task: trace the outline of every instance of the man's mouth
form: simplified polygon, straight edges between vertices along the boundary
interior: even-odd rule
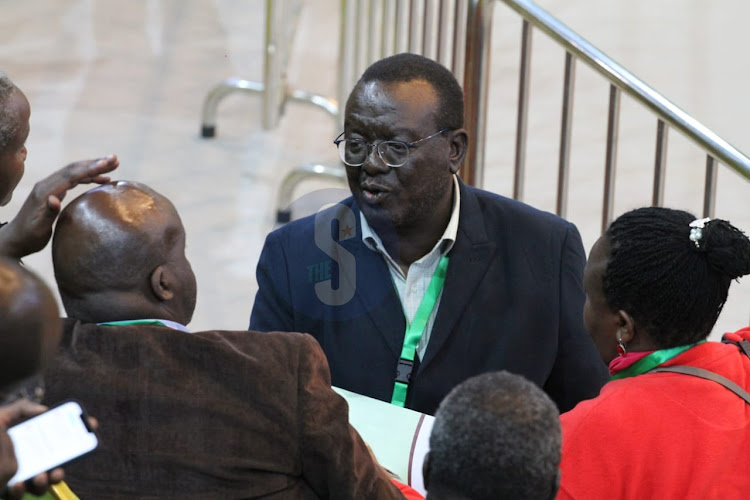
[[[389,194],[388,190],[382,187],[376,185],[372,185],[366,184],[367,185],[362,185],[360,189],[365,200],[371,203],[379,203]]]

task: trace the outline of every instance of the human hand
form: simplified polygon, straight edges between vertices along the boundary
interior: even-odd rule
[[[0,430],[0,484],[5,485],[15,474],[17,470],[17,463],[11,439],[5,430]]]
[[[51,485],[61,482],[64,478],[64,472],[62,468],[56,468],[49,472],[40,474],[25,482],[19,482],[7,488],[2,497],[3,499],[14,500],[21,500],[27,492],[37,496],[41,496],[48,492]]]
[[[19,259],[27,255],[40,251],[48,242],[52,234],[52,226],[62,207],[61,203],[68,191],[80,184],[91,183],[102,184],[111,181],[105,174],[119,167],[119,162],[115,154],[103,158],[75,162],[55,172],[46,178],[36,183],[15,218],[0,230],[0,254]]]
[[[372,460],[387,473],[389,477],[400,481],[400,477],[396,474],[381,464],[378,460],[374,452],[369,443],[365,442],[365,445],[369,453]]]
[[[23,399],[0,408],[0,476],[1,484],[5,485],[13,476],[18,468],[11,440],[7,432],[7,428],[13,425],[45,411],[48,407]],[[21,499],[27,491],[36,495],[43,495],[48,489],[50,484],[54,484],[64,479],[64,473],[62,469],[58,468],[46,473],[39,474],[25,483],[17,483],[3,492],[3,498],[12,499]]]

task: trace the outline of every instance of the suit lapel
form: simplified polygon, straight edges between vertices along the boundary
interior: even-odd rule
[[[481,211],[475,195],[460,182],[461,202],[457,239],[449,255],[449,263],[442,295],[425,356],[420,365],[420,372],[433,360],[445,342],[471,300],[496,252],[496,244],[488,240]]]
[[[392,282],[389,269],[382,255],[370,249],[363,243],[359,208],[352,199],[351,207],[356,217],[357,229],[357,236],[345,241],[340,244],[354,255],[356,263],[356,277],[344,276],[355,288],[356,292],[353,300],[358,301],[357,305],[365,312],[364,316],[368,319],[383,338],[395,355],[400,357],[406,325],[402,306],[395,287]],[[360,331],[370,330],[365,325],[361,325]]]

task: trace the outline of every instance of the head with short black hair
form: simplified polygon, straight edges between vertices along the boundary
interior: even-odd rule
[[[435,119],[436,129],[459,129],[463,127],[464,121],[464,103],[462,89],[455,77],[449,70],[436,61],[420,55],[409,53],[400,53],[375,62],[364,72],[354,89],[370,82],[375,81],[384,83],[407,82],[415,80],[423,80],[430,84],[436,92],[439,100],[439,108],[435,112]]]
[[[750,241],[744,233],[723,219],[695,223],[696,227],[690,227],[696,217],[689,212],[660,207],[646,207],[627,212],[615,220],[592,249],[584,277],[587,299],[585,314],[586,324],[605,360],[615,357],[615,334],[625,335],[624,345],[636,351],[669,348],[698,342],[709,335],[726,301],[732,280],[750,273]]]
[[[469,379],[454,388],[442,402],[436,414],[430,441],[430,449],[425,466],[425,483],[429,500],[449,499],[486,500],[504,498],[519,500],[531,499],[550,500],[556,495],[559,483],[559,466],[561,455],[561,432],[558,410],[549,397],[538,387],[521,376],[502,371],[480,375]]]
[[[0,390],[4,393],[12,389],[15,384],[40,372],[54,356],[61,336],[61,324],[56,300],[47,285],[38,277],[15,261],[4,257],[0,257]]]
[[[14,116],[10,112],[7,105],[11,98],[18,89],[7,75],[0,69],[0,152],[4,151],[13,137],[18,126]]]
[[[115,181],[92,189],[72,201],[62,212],[56,225],[52,246],[55,276],[64,306],[69,316],[87,322],[102,322],[141,319],[166,319],[188,324],[195,308],[196,290],[195,276],[185,256],[185,231],[176,209],[167,198],[145,185],[129,181]]]

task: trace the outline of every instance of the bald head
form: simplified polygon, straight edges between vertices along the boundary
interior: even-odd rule
[[[0,257],[0,391],[5,391],[16,383],[41,371],[54,355],[61,336],[61,327],[56,300],[49,289],[40,279],[13,260]]]
[[[168,319],[185,324],[190,321],[195,304],[196,287],[194,275],[185,257],[185,231],[175,208],[168,199],[143,184],[125,181],[117,181],[94,188],[72,201],[62,212],[56,226],[52,249],[55,275],[63,303],[69,316],[88,322],[99,322],[149,318]]]

